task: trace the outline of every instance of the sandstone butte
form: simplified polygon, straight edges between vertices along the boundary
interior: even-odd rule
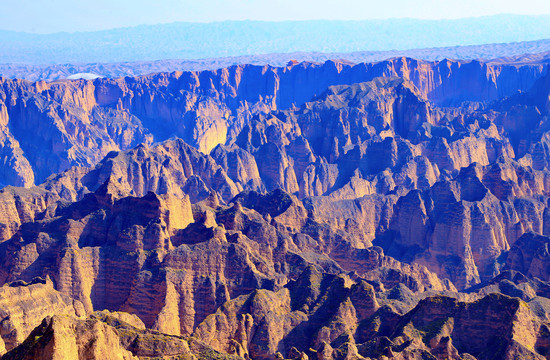
[[[421,61],[404,57],[370,64],[290,62],[286,67],[239,65],[214,71],[162,73],[132,78],[37,82],[0,78],[0,354],[3,359],[422,359],[550,359],[550,73],[545,62]]]

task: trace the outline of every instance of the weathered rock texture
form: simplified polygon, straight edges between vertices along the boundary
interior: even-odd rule
[[[51,281],[35,278],[32,282],[26,283],[20,280],[0,288],[0,317],[2,320],[0,323],[0,353],[10,350],[18,345],[26,339],[34,328],[40,324],[45,316],[64,315],[78,317],[85,317],[86,313],[84,307],[80,302],[62,294],[54,289]]]
[[[465,102],[492,101],[514,93],[518,90],[527,91],[544,71],[543,64],[510,65],[495,63],[452,61],[429,62],[403,58],[398,58],[377,63],[352,65],[330,61],[323,64],[302,63],[281,67],[241,65],[214,71],[164,73],[134,78],[108,79],[31,83],[26,81],[1,79],[0,86],[0,182],[7,185],[28,186],[44,181],[48,176],[74,165],[91,166],[112,150],[126,150],[138,144],[164,140],[175,135],[208,154],[216,145],[230,143],[249,119],[257,115],[301,105],[324,92],[328,86],[365,82],[381,76],[388,77],[397,76],[411,82],[422,96],[439,105],[455,105]]]
[[[236,348],[253,358],[270,358],[270,354],[278,352],[292,358],[296,353],[319,358],[375,358],[388,357],[420,359],[424,358],[461,359],[470,356],[480,359],[513,358],[544,358],[535,351],[536,343],[541,343],[544,336],[540,334],[542,322],[533,318],[528,305],[521,300],[494,293],[472,302],[462,302],[453,298],[442,296],[429,297],[421,301],[411,310],[405,314],[399,314],[391,304],[378,303],[373,287],[365,282],[353,283],[343,277],[327,276],[307,269],[297,281],[289,284],[288,288],[274,292],[260,290],[246,297],[242,297],[227,303],[214,314],[208,317],[196,330],[196,336],[220,350],[229,351]]]
[[[403,58],[372,64],[351,65],[335,62],[320,64],[290,63],[286,68],[239,66],[214,71],[158,74],[136,78],[48,83],[5,80],[0,81],[0,181],[10,185],[0,190],[0,349],[7,358],[179,358],[326,359],[385,358],[418,359],[539,359],[550,355],[550,75],[543,65],[444,61],[433,63]]]
[[[163,334],[146,329],[142,326],[135,326],[124,320],[132,318],[126,313],[103,313],[93,313],[88,319],[77,320],[73,318],[56,315],[52,317],[48,317],[36,328],[22,345],[5,355],[2,359],[38,359],[42,360],[57,359],[125,359],[152,359],[156,358],[175,359],[218,359],[237,360],[239,357],[219,353],[202,343],[195,340]]]

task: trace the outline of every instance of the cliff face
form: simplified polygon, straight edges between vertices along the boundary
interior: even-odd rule
[[[502,265],[497,260],[525,231],[545,232],[546,202],[536,196],[545,196],[548,190],[544,150],[544,121],[534,128],[512,127],[505,118],[512,103],[520,115],[533,116],[533,109],[544,112],[547,77],[541,78],[529,93],[497,102],[488,109],[459,111],[434,107],[411,82],[396,78],[379,78],[365,83],[334,86],[301,107],[256,116],[245,124],[230,145],[219,145],[207,156],[181,140],[167,141],[153,147],[144,144],[125,152],[111,152],[93,168],[72,168],[27,191],[17,189],[5,190],[3,240],[9,239],[23,222],[55,216],[56,200],[77,201],[105,184],[116,197],[143,196],[149,192],[181,198],[188,194],[192,203],[209,200],[226,204],[241,191],[269,191],[280,189],[304,199],[306,208],[322,223],[354,235],[357,248],[372,246],[373,240],[398,260],[422,264],[443,278],[448,278],[462,289],[494,276]],[[123,92],[119,80],[95,92],[99,104],[107,104]],[[85,108],[87,103],[75,95],[70,98]],[[338,202],[335,207],[330,201],[360,199],[354,202]],[[521,143],[516,142],[518,136],[525,140]],[[364,204],[357,210],[357,201]]]
[[[459,287],[467,287],[493,278],[504,264],[500,258],[525,232],[534,231],[541,234],[547,232],[548,215],[547,202],[539,197],[547,195],[548,183],[546,174],[531,170],[514,163],[503,163],[486,166],[473,165],[462,169],[456,179],[437,182],[427,191],[411,191],[397,202],[389,230],[376,243],[383,247],[389,254],[398,258],[423,264],[443,277],[448,277]],[[503,186],[502,182],[508,182],[507,186]]]
[[[550,230],[549,78],[540,64],[514,65],[443,61],[435,63],[396,59],[376,64],[290,64],[284,68],[240,66],[208,72],[160,74],[126,79],[44,83],[3,80],[0,87],[1,171],[4,181],[24,187],[5,186],[0,194],[0,347],[6,358],[95,358],[214,357],[267,359],[432,358],[443,359],[540,358],[550,353],[548,237]]]
[[[207,154],[217,145],[231,142],[248,120],[257,115],[302,105],[325,91],[328,86],[370,81],[378,77],[400,77],[411,82],[421,95],[436,104],[446,106],[469,102],[486,102],[529,89],[544,71],[543,65],[531,64],[525,66],[454,61],[428,62],[404,58],[398,58],[378,63],[352,65],[329,61],[323,64],[305,63],[281,67],[242,65],[214,71],[165,73],[135,78],[68,81],[49,83],[2,79],[0,85],[0,157],[5,165],[0,167],[0,184],[26,186],[43,182],[49,175],[65,170],[71,166],[91,166],[112,150],[126,150],[140,143],[148,144],[176,136]]]
[[[5,285],[0,288],[0,317],[3,319],[1,323],[0,334],[1,339],[0,346],[0,353],[4,353],[14,348],[25,340],[34,328],[40,324],[45,316],[62,315],[77,317],[85,317],[86,313],[82,303],[55,290],[51,281],[38,278],[34,278],[30,283],[20,281]]]
[[[143,325],[136,322],[131,315],[124,313],[96,312],[86,319],[73,319],[57,315],[45,318],[43,322],[36,328],[22,345],[4,355],[3,359],[97,359],[147,359],[165,357],[184,359],[211,358],[233,360],[241,359],[239,357],[220,353],[204,344],[193,339],[189,339],[163,334],[145,329]]]
[[[182,200],[170,195],[157,195],[151,192],[143,197],[122,197],[106,183],[94,193],[87,194],[81,201],[67,205],[60,204],[50,218],[24,224],[12,238],[1,245],[0,252],[2,260],[0,278],[2,282],[31,279],[37,276],[51,277],[60,293],[81,302],[88,313],[103,309],[127,311],[138,315],[147,326],[173,335],[190,334],[198,324],[224,302],[259,288],[276,289],[301,272],[307,264],[313,263],[332,273],[353,270],[368,278],[375,278],[381,288],[395,286],[396,276],[414,290],[442,290],[454,288],[423,267],[406,265],[385,256],[381,249],[376,249],[344,232],[336,231],[312,218],[298,199],[279,190],[264,196],[257,193],[244,193],[235,198],[231,206],[221,206],[207,200],[192,206],[186,196]]]
[[[229,302],[208,318],[197,328],[195,336],[211,344],[217,349],[228,351],[236,347],[252,358],[269,358],[275,351],[295,359],[305,355],[323,359],[344,358],[403,358],[416,359],[429,358],[454,359],[473,358],[482,359],[505,358],[543,358],[533,350],[542,339],[539,334],[541,321],[533,318],[526,303],[518,299],[496,294],[489,295],[472,302],[462,302],[456,299],[442,296],[429,297],[420,301],[417,305],[405,314],[401,314],[393,307],[399,302],[391,292],[384,300],[376,297],[372,286],[364,282],[349,285],[344,278],[324,275],[308,269],[301,277],[286,288],[275,293],[264,290],[257,291],[247,298],[242,297]]]

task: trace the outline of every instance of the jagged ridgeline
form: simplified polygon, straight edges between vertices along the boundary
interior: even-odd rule
[[[550,354],[550,88],[550,74],[544,62],[421,61],[401,58],[370,64],[352,64],[331,61],[321,64],[291,62],[287,67],[240,65],[214,71],[163,73],[133,78],[43,82],[0,79],[0,182],[6,186],[0,191],[0,344],[2,359],[148,359],[152,358],[287,359],[543,359]]]

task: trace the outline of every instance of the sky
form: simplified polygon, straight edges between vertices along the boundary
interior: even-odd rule
[[[269,21],[329,19],[336,20],[358,20],[394,18],[447,19],[504,14],[545,15],[550,13],[550,0],[544,0],[305,0],[95,0],[91,1],[71,0],[0,0],[0,29],[5,30],[40,33],[91,31],[148,24],[170,23],[178,21],[195,22],[209,22],[231,20],[260,20]]]

